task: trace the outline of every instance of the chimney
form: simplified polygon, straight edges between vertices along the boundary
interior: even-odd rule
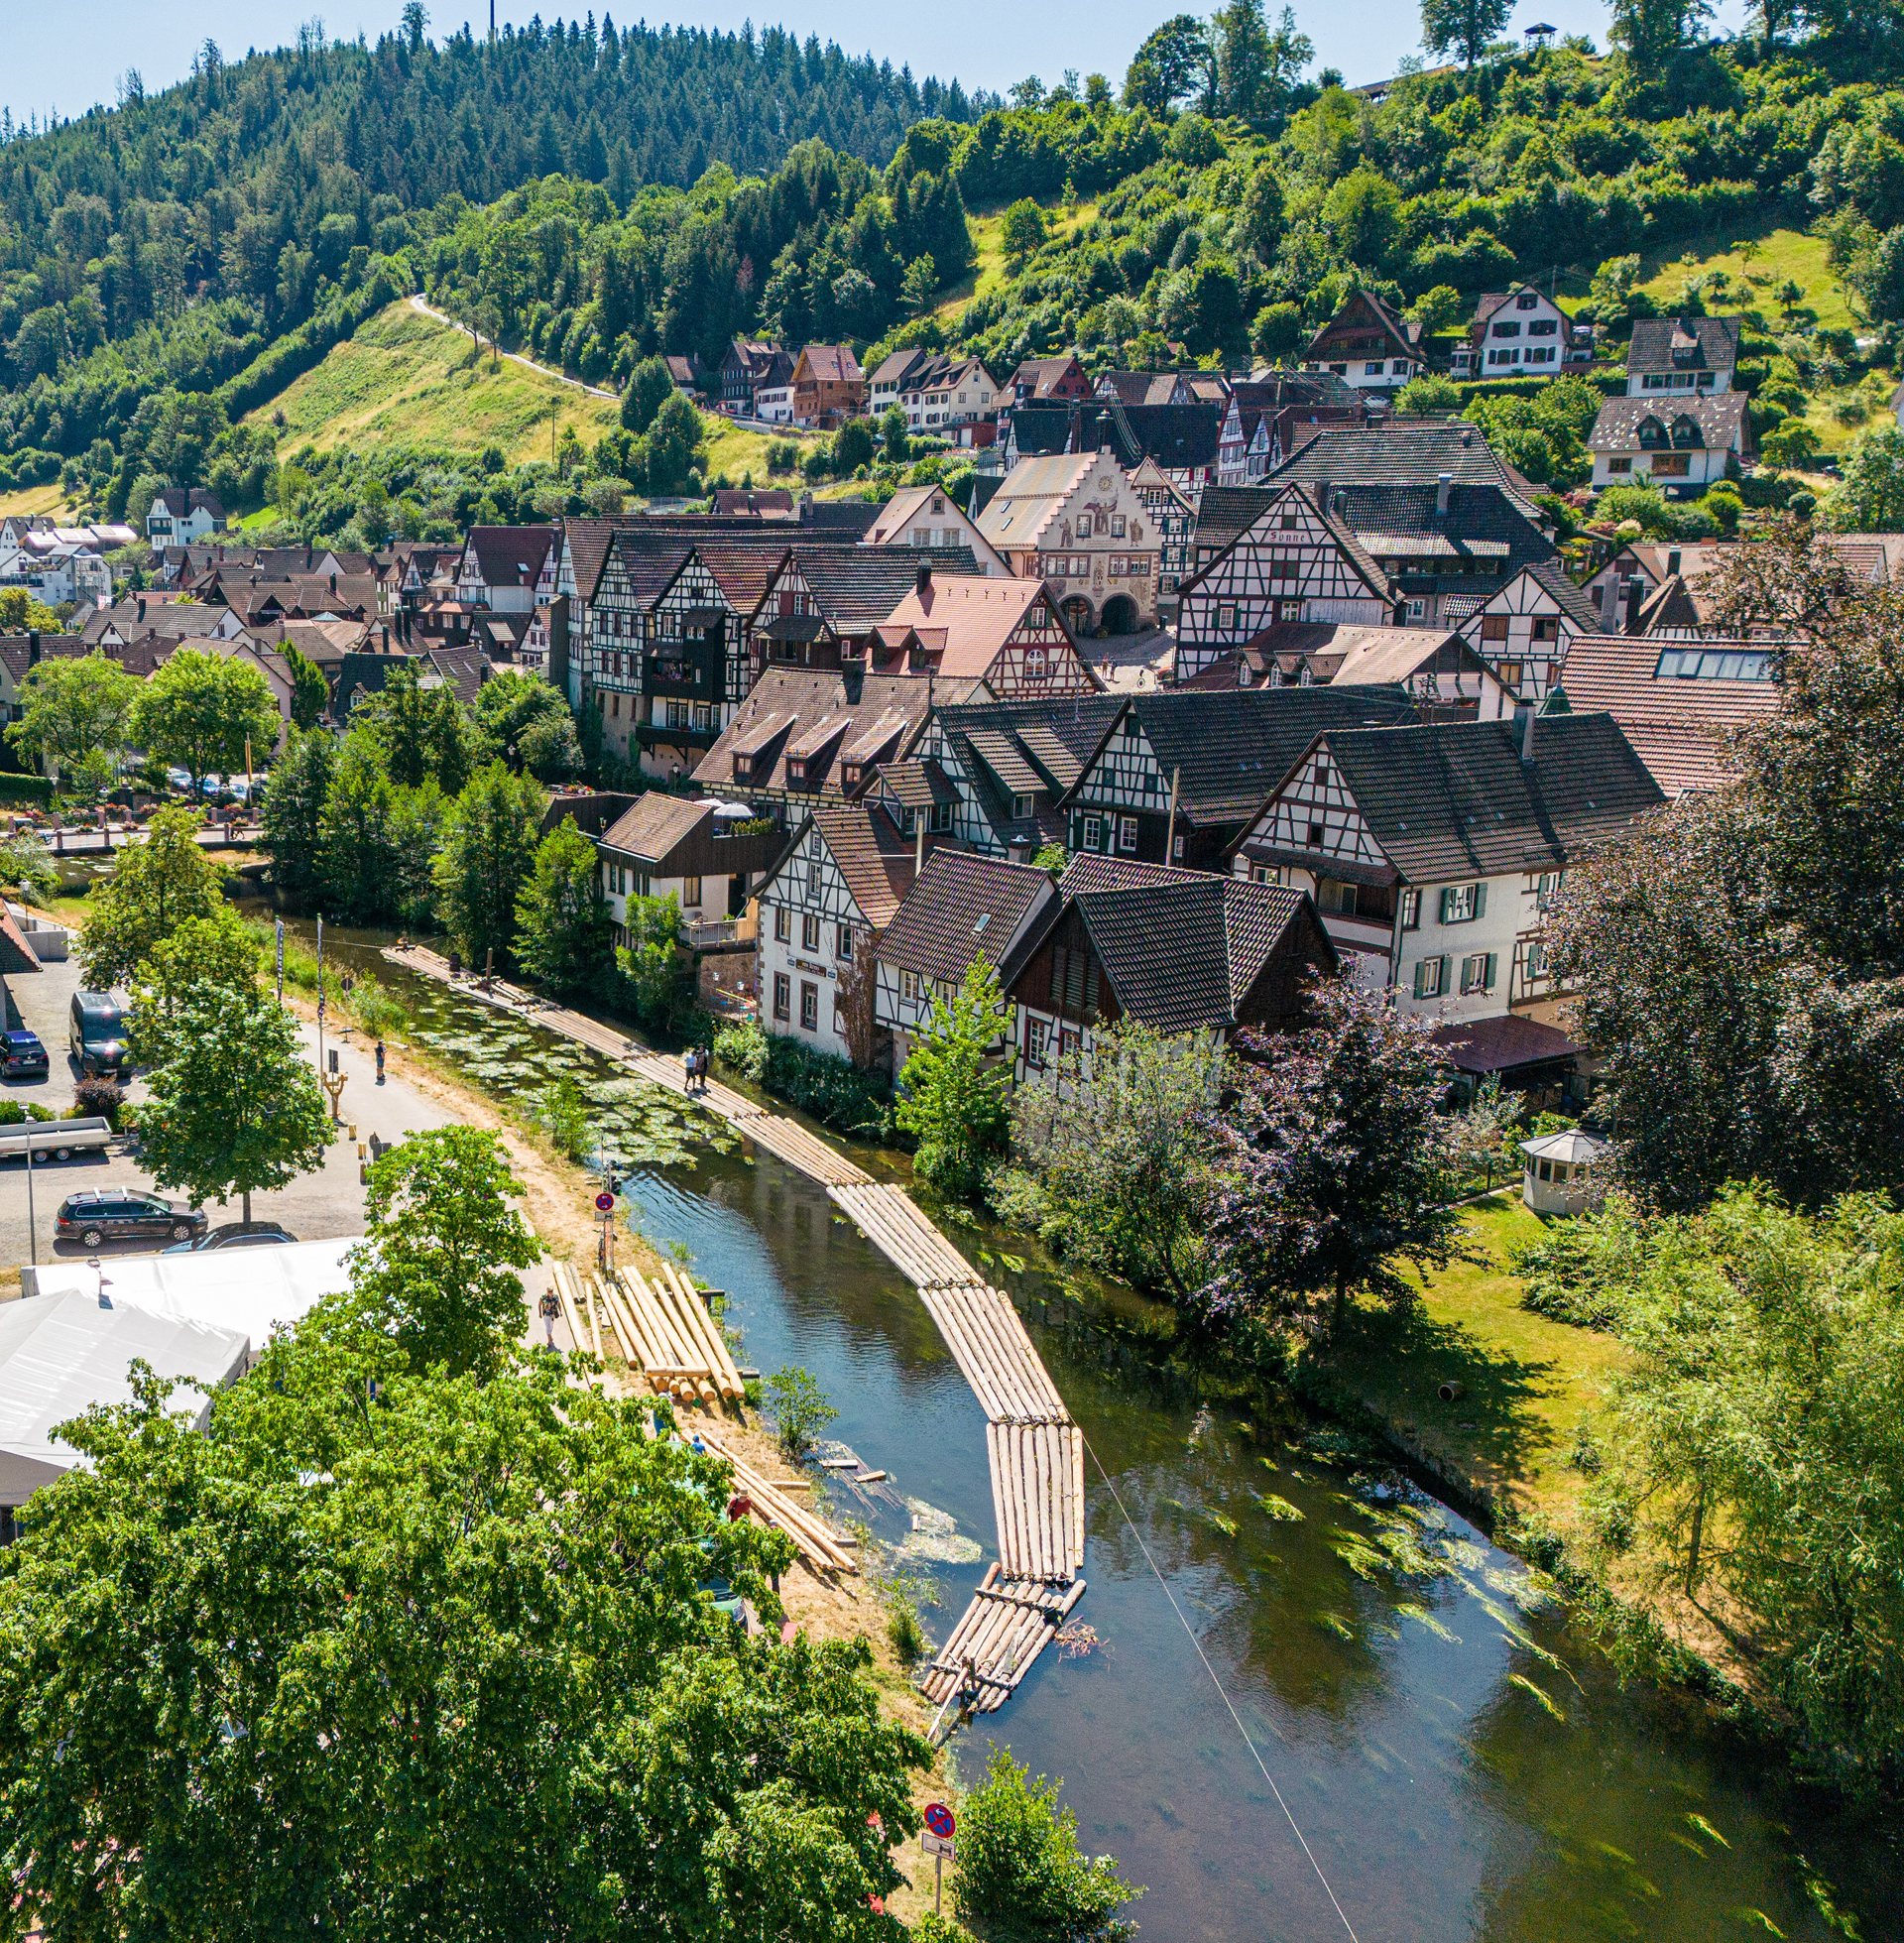
[[[1437,516],[1445,518],[1449,510],[1452,475],[1447,472],[1442,472],[1438,475],[1436,505]]]
[[[329,591],[334,596],[337,591],[337,575],[333,571],[329,576]]]
[[[41,633],[37,630],[30,630],[28,636],[28,657],[29,667],[39,665],[42,655]]]
[[[921,559],[917,564],[915,582],[916,593],[923,599],[930,587],[931,579],[931,566],[929,560]]]
[[[137,601],[137,619],[142,622],[145,620],[147,603],[143,597]]]
[[[1531,767],[1535,759],[1535,725],[1536,707],[1530,703],[1524,709],[1520,755],[1520,761],[1524,767]]]
[[[1631,636],[1640,633],[1641,601],[1642,583],[1636,575],[1629,578],[1625,584],[1626,603],[1624,621],[1624,632]]]
[[[925,852],[926,818],[923,810],[915,810],[915,831],[916,835],[915,856],[915,879],[922,874]]]

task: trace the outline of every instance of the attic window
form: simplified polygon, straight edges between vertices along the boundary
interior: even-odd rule
[[[973,936],[977,936],[985,930],[990,918],[990,912],[980,914],[973,927]]]

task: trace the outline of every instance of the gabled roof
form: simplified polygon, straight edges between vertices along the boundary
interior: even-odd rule
[[[525,526],[473,526],[467,535],[466,553],[473,553],[479,575],[487,588],[534,588],[552,544],[558,539],[558,530],[550,525]]]
[[[716,516],[758,515],[764,518],[789,520],[796,517],[798,508],[791,492],[784,488],[770,489],[725,489],[716,491],[714,498]]]
[[[1030,386],[1033,399],[1048,396],[1051,387],[1065,378],[1078,361],[1075,353],[1068,352],[1056,356],[1022,361],[1013,373],[1012,384]]]
[[[1328,487],[1332,521],[1351,532],[1369,555],[1435,560],[1431,571],[1457,573],[1474,570],[1483,561],[1506,578],[1524,564],[1554,557],[1553,542],[1523,510],[1517,498],[1496,484],[1450,483],[1446,514],[1437,511],[1439,491],[1437,484],[1332,484]]]
[[[920,486],[901,488],[876,514],[866,533],[864,544],[871,546],[907,544],[913,520],[922,517],[947,517],[944,513],[934,516],[925,511],[934,497],[946,498],[951,511],[963,515],[938,483],[928,483]],[[977,546],[968,545],[965,549],[974,557],[975,564],[982,562],[989,567],[1004,569],[1007,563],[968,520]]]
[[[1656,420],[1668,438],[1673,438],[1676,422],[1687,418],[1697,426],[1702,446],[1722,450],[1735,445],[1741,453],[1752,450],[1746,396],[1738,391],[1698,396],[1663,394],[1607,399],[1602,406],[1587,441],[1589,449],[1596,452],[1635,452],[1643,449],[1640,433],[1644,421]],[[1682,449],[1674,438],[1672,449]]]
[[[1097,452],[1022,458],[1009,472],[975,524],[995,547],[1031,548],[1038,546],[1038,536],[1085,477],[1103,461]]]
[[[1295,481],[1336,486],[1435,485],[1444,471],[1456,485],[1498,485],[1528,517],[1539,520],[1533,501],[1537,488],[1492,452],[1480,427],[1462,421],[1389,420],[1373,426],[1321,426],[1265,477],[1265,486]]]
[[[957,801],[958,792],[937,762],[929,759],[880,764],[874,788],[875,791],[902,808],[929,808]]]
[[[1370,292],[1360,287],[1347,295],[1332,317],[1313,334],[1308,347],[1310,355],[1319,355],[1319,347],[1333,330],[1352,325],[1364,316],[1374,323],[1390,338],[1397,349],[1410,354],[1418,351],[1421,338],[1421,323],[1403,319]]]
[[[1037,607],[1048,607],[1052,619],[1062,628],[1056,608],[1049,603],[1042,580],[1023,578],[942,576],[932,572],[921,587],[916,581],[886,617],[892,626],[915,628],[923,637],[928,630],[943,631],[944,641],[936,662],[940,672],[951,677],[983,677],[991,670],[1012,635]]]
[[[769,665],[735,716],[692,773],[697,784],[716,789],[786,791],[787,740],[805,735],[835,717],[845,716],[852,731],[842,746],[847,748],[883,717],[891,715],[902,724],[894,755],[907,754],[936,697],[947,690],[924,675],[867,673],[859,668],[817,669]],[[756,750],[774,756],[770,771],[765,775],[736,774],[736,761]],[[838,762],[833,763],[814,793],[839,797],[841,790]],[[954,695],[963,700],[965,689],[951,683]]]
[[[425,650],[428,665],[461,704],[473,705],[490,667],[489,659],[479,646],[463,647],[431,647]]]
[[[865,378],[857,358],[848,345],[809,344],[803,348],[795,365],[795,377],[802,365],[806,368],[812,380],[818,383],[860,384]]]
[[[901,837],[888,812],[864,798],[850,803],[836,800],[816,804],[809,812],[864,917],[876,929],[884,929],[892,920],[915,876],[917,839]]]
[[[1206,486],[1202,490],[1192,542],[1199,556],[1226,548],[1269,507],[1281,488]]]
[[[1412,884],[1564,868],[1585,849],[1624,830],[1634,818],[1664,803],[1664,795],[1611,716],[1598,713],[1542,716],[1535,723],[1534,760],[1521,762],[1522,735],[1512,722],[1438,723],[1386,729],[1330,731],[1321,739],[1373,839],[1404,880]]]
[[[1074,857],[1059,881],[1060,895],[1077,909],[1124,1013],[1166,1034],[1235,1024],[1249,991],[1309,900],[1304,892],[1217,875],[1155,866],[1130,866],[1108,857]]]
[[[1306,510],[1327,531],[1370,594],[1385,602],[1395,596],[1386,568],[1374,558],[1346,516],[1323,508],[1314,491],[1302,486],[1280,486],[1258,499],[1256,518],[1295,492],[1306,505]],[[1247,528],[1233,535],[1223,548],[1181,581],[1179,593],[1194,588],[1223,562],[1246,536]],[[1278,531],[1259,539],[1257,545],[1283,545]],[[1332,489],[1331,500],[1340,497]],[[1204,547],[1196,548],[1201,559]]]
[[[1297,681],[1305,668],[1312,682],[1344,687],[1408,683],[1419,673],[1469,674],[1499,684],[1484,658],[1455,632],[1446,628],[1410,628],[1352,623],[1278,623],[1249,640],[1237,654],[1182,684],[1187,687],[1223,689],[1270,680],[1272,671],[1286,681]],[[1242,669],[1249,670],[1249,680],[1239,678]]]
[[[1556,603],[1567,618],[1574,622],[1577,631],[1595,631],[1601,626],[1601,616],[1586,591],[1574,582],[1558,557],[1528,562],[1521,570],[1538,584]],[[1497,594],[1491,598],[1497,602],[1501,597]]]
[[[929,549],[811,545],[794,546],[792,561],[811,596],[814,610],[836,635],[858,638],[891,616],[915,584],[919,565],[927,565],[949,585],[960,576],[970,577],[974,585],[998,587],[1000,580],[976,575],[976,563],[969,547]]]
[[[1626,366],[1629,376],[1673,371],[1729,370],[1736,366],[1741,333],[1740,318],[1717,316],[1639,318],[1633,321]]]
[[[976,703],[937,710],[938,728],[957,757],[973,790],[975,802],[1003,843],[1030,843],[1060,829],[1048,806],[1074,785],[1122,708],[1121,699],[1107,694],[1051,700]],[[1036,798],[1031,818],[1015,818],[1013,797],[1024,793]]]
[[[1100,754],[1126,714],[1135,717],[1165,778],[1179,771],[1178,811],[1193,824],[1212,826],[1249,819],[1281,782],[1317,735],[1338,728],[1412,722],[1418,719],[1414,704],[1399,687],[1337,688],[1312,686],[1210,693],[1192,690],[1142,691],[1127,698],[1099,745]],[[1078,801],[1087,779],[1082,778],[1067,798]]]
[[[652,789],[637,799],[599,838],[602,847],[658,867],[702,823],[711,822],[715,813],[714,802],[675,796]],[[667,875],[655,869],[650,875]]]
[[[1045,870],[967,852],[943,849],[934,851],[877,943],[880,961],[956,988],[981,952],[996,967],[1002,985],[1009,985],[1042,929],[1035,919],[1058,903],[1059,893]]]
[[[1735,666],[1761,668],[1777,653],[1774,643],[1704,640],[1693,642],[1591,631],[1578,636],[1569,649],[1560,683],[1567,705],[1578,710],[1606,710],[1620,727],[1661,789],[1670,795],[1723,788],[1736,772],[1726,745],[1729,734],[1777,713],[1781,690],[1777,680],[1701,674],[1691,678],[1659,672],[1662,663],[1676,668],[1693,655],[1701,668],[1726,668],[1728,654],[1737,657]]]

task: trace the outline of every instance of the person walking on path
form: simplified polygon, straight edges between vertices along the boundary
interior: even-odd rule
[[[552,1349],[554,1345],[553,1338],[554,1323],[559,1311],[559,1300],[552,1288],[544,1291],[539,1299],[538,1310],[545,1323],[546,1345]]]
[[[386,1051],[385,1043],[380,1037],[376,1043],[375,1050],[376,1072],[376,1084],[380,1086],[385,1085],[385,1073]]]

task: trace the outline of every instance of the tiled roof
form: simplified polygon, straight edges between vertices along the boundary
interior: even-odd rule
[[[1123,864],[1112,858],[1078,857],[1066,868],[1058,889],[1077,906],[1123,1012],[1166,1034],[1234,1024],[1247,994],[1308,899],[1304,892],[1211,874]]]
[[[790,520],[798,513],[796,503],[789,489],[719,489],[714,495],[716,516],[756,515]]]
[[[425,651],[428,662],[459,702],[465,705],[473,705],[490,666],[488,658],[478,646],[464,647],[432,647]]]
[[[32,664],[33,644],[28,635],[0,636],[0,660],[4,662],[16,685],[24,679]],[[62,635],[42,635],[38,643],[41,658],[77,658],[92,651],[82,637]]]
[[[1198,556],[1226,548],[1263,513],[1278,495],[1279,488],[1207,486],[1202,490],[1192,542]]]
[[[1663,793],[1609,714],[1550,714],[1536,720],[1533,762],[1521,762],[1522,737],[1511,722],[1473,722],[1328,733],[1328,751],[1374,840],[1404,879],[1411,883],[1563,868],[1583,850],[1625,829],[1635,817],[1663,803]]]
[[[983,536],[997,547],[1027,548],[1036,546],[1044,525],[1055,516],[1066,498],[1100,461],[1096,453],[1059,454],[1020,459],[1006,477],[976,522]]]
[[[1644,602],[1639,610],[1637,632],[1643,635],[1668,630],[1699,630],[1707,624],[1709,603],[1701,599],[1690,584],[1679,574],[1668,577]]]
[[[1589,449],[1596,452],[1632,452],[1644,449],[1688,449],[1677,445],[1642,448],[1639,435],[1640,426],[1648,418],[1657,421],[1670,436],[1677,420],[1690,419],[1698,425],[1704,449],[1724,449],[1736,445],[1743,453],[1752,450],[1746,397],[1740,392],[1694,397],[1666,394],[1608,399],[1602,406],[1587,441]]]
[[[858,669],[815,669],[771,666],[765,669],[729,725],[694,770],[694,781],[713,789],[785,791],[786,739],[804,735],[836,716],[845,716],[855,734],[862,734],[883,716],[893,715],[903,724],[895,753],[903,757],[925,720],[936,691],[927,676],[870,674]],[[736,759],[756,748],[771,748],[777,741],[771,773],[755,779],[742,762],[743,774],[736,776]],[[833,763],[814,794],[840,795],[839,764]]]
[[[1338,486],[1435,485],[1444,471],[1459,485],[1496,485],[1511,496],[1530,517],[1537,517],[1531,500],[1536,489],[1492,451],[1479,427],[1459,420],[1417,422],[1390,420],[1373,426],[1321,426],[1265,477],[1265,486],[1293,481]]]
[[[710,821],[715,813],[713,802],[670,795],[657,789],[646,792],[600,836],[601,847],[658,865],[703,821]]]
[[[799,361],[805,363],[813,380],[818,383],[858,384],[863,381],[864,374],[858,361],[849,346],[809,344],[801,352]]]
[[[917,839],[900,837],[890,815],[867,799],[849,802],[835,800],[816,804],[810,812],[866,920],[881,931],[892,921],[915,876]]]
[[[1574,582],[1558,557],[1528,562],[1523,570],[1551,596],[1580,632],[1596,630],[1601,626],[1601,616],[1587,592]]]
[[[1237,654],[1180,685],[1189,688],[1226,688],[1267,681],[1273,668],[1285,681],[1296,681],[1306,666],[1312,681],[1346,688],[1375,684],[1406,683],[1419,671],[1487,673],[1487,663],[1459,635],[1446,628],[1401,628],[1361,623],[1284,623],[1273,624],[1244,644]],[[1250,681],[1239,681],[1239,668],[1249,668]]]
[[[930,549],[808,545],[794,546],[794,562],[812,597],[815,609],[837,635],[859,637],[890,617],[915,587],[918,567],[923,562],[949,584],[958,576],[976,576],[976,563],[968,547]],[[977,576],[972,584],[997,588],[1001,582]]]
[[[1430,1034],[1430,1042],[1445,1052],[1458,1071],[1484,1076],[1558,1059],[1572,1060],[1582,1049],[1560,1029],[1520,1015],[1507,1014],[1445,1026]]]
[[[1311,336],[1310,353],[1316,355],[1316,348],[1331,330],[1341,326],[1354,326],[1359,310],[1367,312],[1391,338],[1397,347],[1412,352],[1419,347],[1422,333],[1420,322],[1404,320],[1379,299],[1366,289],[1358,288],[1346,297],[1333,316]]]
[[[1216,466],[1223,414],[1215,404],[1199,401],[1187,404],[1151,403],[1130,406],[1114,403],[1106,414],[1107,429],[1114,427],[1125,435],[1115,439],[1099,434],[1099,447],[1116,449],[1126,467],[1133,467],[1148,456],[1169,470]]]
[[[950,677],[982,677],[989,673],[1013,630],[1045,599],[1043,582],[1035,579],[960,576],[942,577],[934,571],[921,589],[914,580],[887,618],[892,626],[915,628],[923,638],[927,630],[943,631],[944,641],[937,664],[941,672]]]
[[[1566,702],[1576,710],[1605,710],[1617,722],[1659,786],[1669,796],[1721,788],[1735,774],[1725,744],[1729,734],[1778,712],[1780,688],[1773,680],[1659,677],[1660,657],[1676,645],[1653,637],[1589,632],[1578,637],[1570,647],[1560,679]],[[1709,649],[1724,645],[1708,641],[1698,645]]]
[[[1343,553],[1371,594],[1384,602],[1395,597],[1389,574],[1355,530],[1347,514],[1324,509],[1315,490],[1299,484],[1292,488],[1308,502],[1309,510],[1334,539]],[[1181,582],[1179,592],[1196,586],[1242,541],[1242,531],[1232,536],[1224,548],[1197,568]],[[1286,484],[1263,496],[1257,508],[1257,517],[1293,490]],[[1199,559],[1203,556],[1204,546],[1200,542],[1196,548]],[[1340,496],[1331,488],[1330,497],[1332,503]]]
[[[1643,318],[1633,320],[1626,365],[1629,375],[1677,371],[1729,370],[1736,364],[1740,339],[1740,320],[1737,316],[1717,317]],[[1676,347],[1691,353],[1679,360],[1674,355]]]
[[[914,760],[881,765],[878,770],[878,790],[902,807],[927,808],[956,801],[958,792],[937,762]]]
[[[1129,697],[1124,705],[1138,719],[1165,779],[1180,771],[1178,812],[1200,826],[1248,819],[1280,784],[1315,736],[1326,731],[1415,721],[1415,707],[1400,687],[1334,688],[1313,686],[1207,693],[1187,690],[1144,692]]]
[[[877,942],[880,961],[955,987],[962,983],[972,963],[982,951],[999,973],[1001,984],[1007,986],[1020,967],[1027,947],[1041,934],[1041,927],[1027,920],[1059,901],[1049,874],[1030,865],[1007,862],[968,852],[943,849],[935,851]]]
[[[857,539],[867,533],[878,518],[880,509],[878,503],[861,499],[835,500],[808,499],[802,503],[801,526],[818,536],[823,534],[841,538],[850,535]]]
[[[1437,513],[1438,484],[1339,485],[1332,482],[1329,488],[1334,523],[1348,527],[1369,555],[1435,556],[1450,562],[1448,571],[1472,561],[1505,562],[1498,567],[1503,579],[1534,560],[1554,558],[1553,543],[1522,511],[1516,499],[1498,486],[1450,483],[1447,514]],[[1339,493],[1340,511],[1333,505]]]
[[[473,526],[467,536],[467,550],[473,550],[479,574],[487,588],[534,588],[549,549],[559,536],[556,528],[549,525],[526,526]]]

